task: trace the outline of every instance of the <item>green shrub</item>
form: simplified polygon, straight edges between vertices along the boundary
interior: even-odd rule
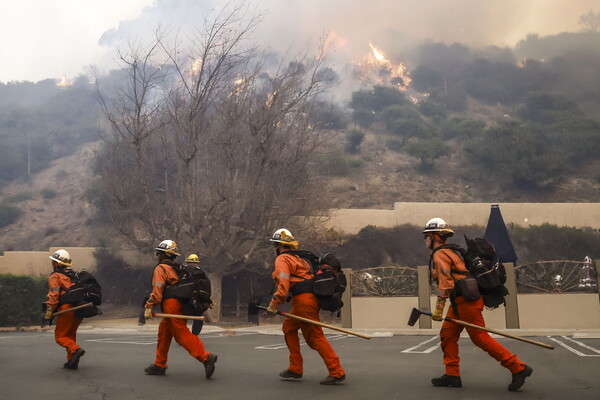
[[[54,227],[48,227],[45,232],[45,237],[52,235],[56,233],[58,233],[58,229]]]
[[[15,194],[7,197],[4,201],[5,204],[8,204],[19,203],[23,201],[32,199],[33,198],[31,193],[29,192],[20,192],[22,193]]]
[[[44,199],[51,199],[55,197],[56,197],[57,193],[56,190],[55,190],[51,188],[45,188],[41,190],[41,194]]]
[[[0,206],[0,227],[4,227],[9,225],[13,223],[20,217],[21,213],[20,209],[16,207],[6,204],[2,203]]]
[[[390,139],[386,141],[386,148],[393,151],[397,152],[401,152],[403,147],[403,145],[402,141],[395,139]]]
[[[39,277],[17,276],[3,273],[0,277],[0,326],[6,326],[35,325],[40,323],[42,311],[41,304],[45,301],[47,292],[47,278],[43,277]]]
[[[339,152],[330,153],[322,156],[321,160],[318,164],[318,172],[323,175],[330,176],[343,176],[347,175],[352,167],[351,163],[351,159],[343,154],[344,153],[337,151]]]
[[[352,129],[346,133],[346,137],[347,141],[346,151],[350,154],[356,154],[359,152],[359,148],[363,141],[365,136],[364,132],[358,129]]]

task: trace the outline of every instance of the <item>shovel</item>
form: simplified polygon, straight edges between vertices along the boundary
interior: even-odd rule
[[[275,311],[277,315],[294,319],[307,323],[338,331],[359,337],[366,339],[371,339],[370,336],[365,335],[341,328],[306,318],[292,314],[278,311]],[[250,300],[248,307],[248,321],[252,323],[258,324],[259,320],[258,315],[259,310],[266,310],[268,308],[260,305],[261,301],[260,297],[253,296]]]
[[[486,327],[480,326],[473,324],[460,320],[448,317],[443,317],[443,320],[461,325],[468,327],[485,331],[506,337],[514,339],[545,348],[553,350],[554,346],[544,343],[497,331]],[[422,311],[416,308],[413,308],[408,323],[409,326],[414,326],[417,321],[421,315],[427,315],[431,317],[433,313],[425,311]]]

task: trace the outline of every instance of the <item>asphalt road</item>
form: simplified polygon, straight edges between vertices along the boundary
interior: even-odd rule
[[[145,399],[287,399],[350,399],[521,399],[600,399],[600,337],[594,336],[585,338],[560,336],[531,338],[555,345],[554,351],[503,338],[497,339],[535,370],[519,392],[507,392],[510,373],[465,338],[460,341],[463,388],[436,388],[431,386],[430,379],[443,373],[438,339],[434,336],[396,336],[366,340],[345,335],[328,335],[347,372],[347,381],[335,386],[321,386],[318,381],[328,374],[317,353],[303,345],[305,373],[301,381],[288,382],[280,379],[277,374],[287,367],[287,351],[282,336],[258,334],[247,330],[204,332],[200,335],[208,351],[219,355],[215,374],[211,380],[204,379],[204,367],[173,342],[166,376],[146,376],[142,370],[154,360],[156,332],[141,332],[131,329],[95,329],[78,333],[78,342],[86,351],[78,370],[63,370],[64,350],[54,343],[53,332],[0,332],[0,399]]]

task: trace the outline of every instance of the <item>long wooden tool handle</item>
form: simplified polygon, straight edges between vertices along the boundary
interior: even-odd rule
[[[468,327],[485,331],[503,336],[535,345],[545,348],[553,350],[554,346],[544,343],[516,336],[485,327],[469,323],[461,320],[455,319],[448,317],[443,317],[444,320],[451,322]],[[427,315],[431,317],[433,313],[425,311],[417,310],[422,314]]]
[[[203,316],[198,316],[182,315],[174,314],[156,313],[152,313],[153,316],[160,317],[171,318],[180,319],[199,320],[203,320],[206,318]]]
[[[319,326],[338,331],[359,337],[360,337],[368,340],[372,338],[369,336],[341,328],[340,328],[327,324],[317,321],[298,316],[293,314],[277,311],[277,314],[282,316],[287,317],[308,323]],[[256,306],[259,308],[265,310],[267,309],[267,307],[261,306]]]
[[[93,302],[89,302],[84,304],[67,309],[54,313],[52,315],[53,318],[60,315],[70,312],[80,309],[88,307],[93,306]]]
[[[506,333],[501,332],[485,327],[480,326],[463,321],[447,317],[444,317],[445,320],[459,324],[464,326],[482,330],[510,338],[528,343],[549,349],[554,349],[554,346],[548,344],[517,336]]]

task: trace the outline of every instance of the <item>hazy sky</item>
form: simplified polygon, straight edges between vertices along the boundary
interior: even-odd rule
[[[370,40],[376,46],[391,36],[407,45],[415,44],[427,38],[451,43],[458,42],[474,46],[494,45],[513,46],[528,33],[551,34],[579,30],[579,17],[589,11],[600,12],[600,0],[311,0],[248,0],[251,9],[267,13],[256,34],[259,43],[278,49],[303,48],[327,31],[336,36],[340,54],[355,56],[368,53]],[[48,78],[73,78],[86,71],[87,66],[96,65],[104,69],[115,69],[114,50],[128,41],[147,37],[158,23],[181,28],[187,32],[203,20],[203,16],[213,7],[219,9],[228,1],[220,0],[23,0],[13,1],[3,0],[0,16],[0,82],[25,80],[36,81]]]

